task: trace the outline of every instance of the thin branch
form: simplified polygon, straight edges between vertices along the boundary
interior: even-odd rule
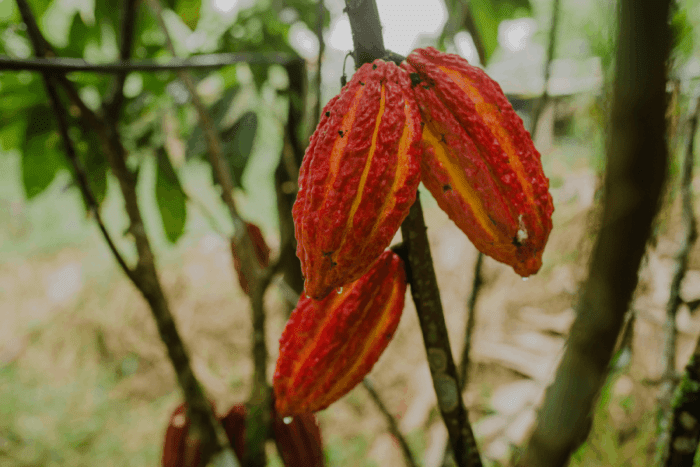
[[[230,169],[223,153],[223,147],[218,130],[207,109],[198,95],[194,80],[187,70],[179,70],[178,75],[188,91],[199,117],[199,122],[204,132],[209,160],[217,181],[222,189],[222,199],[227,207],[234,225],[234,236],[233,241],[240,259],[241,271],[248,279],[251,286],[251,306],[253,330],[253,349],[254,371],[251,395],[248,402],[248,414],[246,418],[246,435],[245,464],[250,467],[264,466],[266,462],[264,449],[271,418],[269,407],[271,392],[266,376],[267,359],[268,357],[264,331],[265,317],[263,300],[265,291],[270,283],[274,269],[263,270],[258,262],[254,252],[254,248],[245,223],[240,217],[233,198],[233,185]],[[159,0],[147,0],[166,38],[166,46],[172,55],[176,56],[175,48],[163,17],[162,7]]]
[[[668,449],[673,411],[672,403],[673,395],[678,379],[676,371],[676,344],[677,338],[676,319],[677,311],[682,303],[680,295],[680,288],[688,267],[689,255],[697,237],[696,221],[693,212],[693,198],[692,187],[694,134],[697,128],[698,110],[700,106],[699,98],[689,122],[689,135],[688,144],[683,162],[680,183],[680,190],[682,205],[682,238],[675,259],[674,270],[670,287],[670,294],[666,309],[666,320],[664,326],[665,341],[664,346],[664,367],[663,380],[659,396],[659,420],[657,444],[657,456],[655,465],[661,466],[665,464]]]
[[[581,291],[577,305],[577,315],[570,332],[566,348],[552,385],[547,389],[534,432],[518,465],[530,467],[566,465],[571,455],[587,437],[591,424],[592,407],[606,379],[613,351],[638,280],[638,271],[651,231],[652,222],[657,211],[667,169],[667,150],[665,136],[666,84],[666,62],[669,51],[668,11],[670,1],[648,2],[621,0],[619,10],[619,27],[611,114],[609,127],[602,225],[594,246],[587,279]]]
[[[136,13],[138,2],[137,0],[124,0],[124,5],[122,12],[120,43],[120,60],[127,60],[131,58],[133,44],[134,28],[136,21]],[[124,99],[123,88],[127,75],[127,71],[117,74],[113,87],[113,96],[105,103],[105,107],[109,110],[105,114],[111,121],[115,122],[119,120]]]
[[[467,320],[464,335],[465,335],[458,372],[460,385],[460,392],[463,393],[468,384],[468,371],[473,333],[475,327],[476,305],[478,297],[483,281],[482,275],[483,253],[479,252],[474,267],[473,278],[471,290],[467,303]],[[445,447],[441,466],[447,466],[450,459],[453,455],[448,441]]]
[[[317,0],[317,16],[316,33],[319,44],[319,51],[317,59],[317,67],[315,80],[316,86],[316,100],[312,117],[313,127],[315,128],[319,120],[322,106],[321,100],[322,96],[322,64],[325,47],[325,42],[323,38],[323,23],[325,7],[324,9],[323,0]]]
[[[445,423],[456,462],[459,467],[478,466],[482,465],[479,453],[460,390],[459,380],[451,349],[431,254],[419,194],[401,228],[403,240],[406,253],[405,258],[412,296],[418,315],[432,378],[441,414]]]
[[[482,36],[479,33],[471,11],[472,10],[469,3],[464,5],[463,16],[464,14],[463,25],[470,34],[475,46],[482,67],[486,67],[487,63],[486,50]]]
[[[535,104],[531,124],[530,133],[534,139],[540,116],[546,105],[549,98],[548,89],[551,71],[551,64],[554,57],[559,19],[560,4],[560,0],[553,0],[551,22],[549,34],[549,39],[547,55],[544,70],[544,86],[543,93]]]
[[[668,398],[666,409],[671,413],[665,420],[659,440],[663,439],[668,442],[667,446],[657,444],[657,451],[667,452],[666,459],[661,458],[661,465],[674,466],[692,466],[700,437],[700,405],[699,401],[700,373],[700,338],[685,372],[681,383],[673,402],[667,393],[662,395]],[[693,212],[692,178],[694,157],[694,140],[700,116],[700,96],[695,103],[695,108],[689,123],[689,135],[683,165],[681,179],[682,213],[683,238],[676,257],[676,265],[671,285],[671,293],[666,314],[675,313],[681,302],[680,285],[687,269],[690,251],[697,237],[696,222]],[[667,372],[675,371],[675,332],[672,336],[667,335],[666,348],[667,365],[672,365]],[[664,388],[670,392],[676,386],[671,384],[671,388]],[[694,419],[694,424],[688,421]],[[673,344],[673,351],[669,348]]]
[[[375,59],[383,57],[386,53],[383,40],[382,29],[375,0],[345,0],[346,7],[345,10],[348,14],[350,24],[353,38],[354,48],[353,58],[357,69],[363,64],[372,62]]]
[[[389,430],[399,443],[407,466],[410,467],[418,467],[418,463],[415,458],[405,438],[402,434],[394,417],[385,405],[368,377],[363,380],[363,385],[378,408],[383,414],[388,425]]]
[[[285,65],[292,61],[299,60],[294,55],[281,52],[253,52],[249,53],[224,53],[199,55],[183,59],[173,58],[165,62],[143,59],[121,60],[108,63],[91,63],[81,59],[64,57],[23,59],[8,57],[0,57],[0,71],[58,71],[66,73],[73,72],[91,72],[105,74],[121,74],[136,71],[177,71],[189,69],[216,69],[239,63],[258,64],[276,64]]]
[[[118,179],[130,221],[130,231],[134,238],[138,255],[138,263],[128,276],[148,302],[156,323],[160,336],[166,347],[180,385],[185,396],[192,425],[192,434],[202,440],[203,459],[206,461],[210,455],[226,449],[229,445],[225,432],[219,424],[203,391],[193,372],[185,346],[179,334],[156,272],[153,254],[144,227],[136,196],[136,179],[126,166],[126,151],[122,145],[115,128],[110,128],[101,120],[96,119],[93,124],[101,140],[113,173]],[[47,52],[46,42],[38,28],[36,21],[26,0],[16,0],[31,41],[36,54],[41,55]],[[84,112],[80,117],[87,118]],[[77,101],[84,105],[77,96]]]
[[[85,170],[75,151],[75,147],[69,134],[68,115],[60,100],[53,78],[45,71],[43,77],[46,90],[56,119],[66,155],[73,169],[73,175],[89,210],[94,217],[102,235],[114,257],[126,276],[133,280],[133,272],[127,264],[107,230],[100,213],[99,205],[93,193]],[[40,33],[31,13],[26,4],[22,3],[20,7],[33,44],[37,44],[35,54],[41,54],[46,52],[40,39]]]

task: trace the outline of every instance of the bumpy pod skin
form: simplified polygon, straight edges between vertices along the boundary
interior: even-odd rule
[[[324,409],[347,393],[368,374],[390,341],[396,329],[403,309],[406,287],[406,277],[402,260],[390,250],[383,253],[368,272],[358,280],[343,287],[342,293],[333,293],[321,301],[302,297],[283,331],[280,341],[280,352],[273,381],[277,412],[283,416],[301,414]]]
[[[269,265],[270,249],[264,239],[264,237],[260,229],[257,225],[250,223],[245,224],[253,245],[255,256],[261,268],[265,268]],[[249,281],[243,272],[235,243],[231,240],[230,244],[231,248],[235,272],[236,270],[241,289],[248,295],[250,294]]]
[[[376,259],[388,246],[414,201],[420,179],[421,124],[419,111],[411,90],[409,75],[393,63],[376,60],[371,64],[365,64],[356,72],[350,82],[325,106],[319,125],[312,136],[301,166],[299,176],[299,189],[293,211],[297,243],[297,252],[305,279],[305,294],[317,299],[325,297],[333,290],[357,279],[368,270]]]
[[[289,423],[285,423],[282,417],[276,414],[273,406],[273,431],[278,451],[285,467],[324,467],[324,459],[321,435],[316,418],[313,414],[305,414],[293,418]],[[243,462],[245,445],[245,430],[246,408],[242,403],[233,406],[223,418],[222,423],[239,462]]]
[[[537,272],[542,264],[541,257],[552,226],[553,203],[548,188],[549,183],[543,172],[540,156],[522,122],[498,85],[480,69],[472,66],[464,59],[456,55],[443,53],[430,47],[414,50],[401,65],[411,76],[414,91],[423,119],[423,156],[421,160],[421,178],[441,207],[481,252],[513,267],[516,273],[526,277]]]

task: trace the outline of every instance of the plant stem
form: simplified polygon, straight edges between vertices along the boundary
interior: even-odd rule
[[[665,131],[666,89],[666,63],[669,52],[668,14],[670,1],[643,2],[620,0],[619,25],[612,110],[609,127],[602,224],[594,246],[587,279],[580,293],[576,318],[571,329],[566,348],[553,383],[547,390],[534,432],[518,465],[530,467],[567,465],[571,455],[587,437],[591,424],[592,407],[607,376],[613,351],[638,280],[638,271],[657,209],[667,170],[667,152]]]
[[[665,459],[661,456],[657,465],[688,467],[692,466],[700,439],[700,339],[699,339],[675,395],[672,401],[669,393],[675,388],[674,379],[665,382],[667,393],[662,393],[664,405],[669,414],[664,416],[664,422],[657,446],[657,453],[666,454]],[[692,177],[694,154],[694,139],[700,116],[700,96],[695,103],[695,108],[689,123],[689,135],[682,169],[681,182],[683,239],[676,257],[676,266],[671,285],[671,293],[666,314],[676,310],[681,303],[679,289],[687,268],[690,250],[697,238],[696,222],[693,213]],[[672,365],[668,371],[675,371],[675,326],[673,336],[667,335],[666,349],[667,365]],[[666,441],[668,445],[661,445],[661,441]],[[673,344],[673,352],[669,349]],[[674,356],[672,361],[670,355]]]
[[[411,293],[417,310],[430,370],[441,414],[445,423],[458,467],[478,466],[482,465],[473,432],[468,420],[460,389],[459,380],[451,350],[437,282],[435,274],[419,194],[416,199],[401,227]]]
[[[405,438],[399,429],[398,425],[395,418],[388,409],[375,389],[370,379],[366,377],[362,383],[377,407],[382,413],[388,425],[389,430],[399,443],[405,462],[408,467],[418,467],[418,463],[415,458]]]
[[[11,57],[0,57],[0,71],[59,71],[64,73],[73,72],[91,72],[105,74],[122,74],[134,71],[140,71],[144,72],[177,71],[185,69],[216,69],[239,63],[258,64],[276,64],[285,65],[297,59],[294,55],[281,52],[259,52],[257,53],[224,53],[200,55],[184,59],[173,58],[165,62],[144,59],[138,60],[121,60],[110,63],[90,63],[82,59],[63,57],[41,57],[24,59]]]
[[[553,0],[551,21],[549,35],[549,40],[546,60],[544,68],[544,87],[543,92],[539,99],[535,102],[530,131],[531,135],[534,139],[540,117],[549,99],[548,87],[551,71],[551,64],[553,60],[556,46],[556,40],[559,20],[560,0]]]
[[[179,334],[158,278],[153,255],[137,202],[135,178],[126,165],[126,151],[122,145],[116,128],[110,128],[97,114],[92,114],[94,118],[90,125],[97,131],[113,173],[117,178],[121,189],[130,223],[130,232],[134,238],[138,255],[137,265],[126,274],[148,302],[162,340],[166,347],[180,385],[184,394],[192,424],[192,435],[202,440],[203,460],[207,460],[211,454],[216,453],[228,446],[228,441],[225,433],[218,423],[201,387],[192,370],[185,346]],[[16,0],[20,12],[29,32],[30,39],[37,55],[42,56],[50,50],[37,25],[36,21],[26,0]],[[72,102],[81,108],[86,107],[65,77],[57,76],[58,81],[64,82]],[[81,118],[87,119],[88,114],[81,111]],[[63,140],[67,147],[71,146],[70,140]],[[52,95],[52,100],[58,96]]]

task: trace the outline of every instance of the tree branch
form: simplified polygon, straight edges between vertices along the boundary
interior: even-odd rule
[[[571,454],[587,437],[591,422],[592,406],[606,378],[613,350],[638,279],[638,271],[657,209],[667,169],[667,151],[665,135],[666,83],[666,63],[669,47],[668,14],[670,0],[654,2],[637,2],[633,0],[621,0],[612,110],[609,127],[602,226],[593,249],[588,278],[582,289],[577,307],[577,316],[570,333],[566,349],[552,385],[548,389],[538,416],[537,425],[519,465],[530,467],[566,465]]]
[[[260,52],[256,53],[225,53],[198,55],[184,59],[173,58],[165,62],[144,59],[138,60],[121,60],[109,63],[90,63],[82,59],[63,57],[42,57],[23,59],[4,56],[0,57],[0,71],[59,71],[64,73],[75,72],[91,72],[105,74],[122,74],[134,71],[151,71],[155,72],[166,71],[179,71],[185,69],[216,69],[237,63],[260,64],[277,64],[284,65],[299,59],[293,55],[282,52]]]
[[[199,97],[193,78],[186,70],[180,70],[177,75],[187,88],[199,118],[199,122],[204,132],[209,160],[218,183],[222,189],[222,199],[227,207],[235,228],[233,241],[241,264],[241,273],[245,275],[251,285],[251,306],[253,330],[253,346],[254,373],[246,420],[246,444],[244,465],[251,467],[263,467],[266,462],[264,450],[271,419],[270,408],[271,391],[266,376],[268,354],[265,339],[265,316],[263,298],[266,290],[276,269],[268,268],[264,270],[260,265],[255,255],[254,248],[245,223],[239,215],[233,197],[233,183],[230,170],[223,153],[223,147],[218,130],[207,109]],[[162,7],[159,0],[147,0],[166,38],[166,45],[171,54],[176,55],[172,40],[163,17]]]
[[[401,228],[406,255],[406,263],[411,292],[417,311],[432,378],[440,411],[447,429],[450,441],[457,465],[461,467],[482,465],[475,439],[467,417],[467,413],[460,390],[459,380],[452,354],[441,302],[439,289],[435,275],[420,199],[418,194],[416,200]]]
[[[353,55],[357,69],[363,64],[372,62],[375,59],[383,57],[386,53],[383,40],[382,29],[375,0],[345,0],[346,7],[345,10],[348,14],[350,24],[353,38],[354,48],[354,53]]]
[[[401,432],[394,417],[385,405],[379,395],[376,391],[370,379],[366,377],[362,383],[377,407],[382,413],[388,425],[389,430],[399,443],[405,462],[408,467],[418,467],[418,463],[415,458],[405,438]]]
[[[124,0],[124,6],[122,9],[121,32],[120,37],[120,60],[126,60],[130,59],[132,53],[133,43],[134,28],[136,21],[137,0]],[[119,120],[124,99],[123,88],[128,72],[117,73],[113,86],[113,95],[104,105],[108,111],[104,113],[111,121],[116,122]]]
[[[134,237],[138,254],[138,263],[128,276],[148,302],[155,320],[160,336],[166,347],[178,380],[186,399],[192,425],[192,434],[202,439],[203,457],[206,461],[212,453],[217,453],[228,446],[228,440],[223,429],[218,423],[201,387],[192,370],[187,352],[178,332],[156,272],[153,255],[144,227],[137,201],[134,177],[125,164],[126,152],[115,129],[108,128],[101,119],[96,119],[93,123],[103,144],[110,165],[119,182],[130,221],[130,232]],[[30,39],[37,55],[41,55],[47,52],[46,42],[38,28],[36,21],[26,0],[16,0],[20,12],[29,32]],[[86,118],[86,114],[81,113],[82,118]]]
[[[559,20],[560,0],[553,0],[551,22],[549,34],[549,39],[547,55],[544,70],[544,87],[543,92],[539,99],[535,103],[530,131],[531,136],[534,138],[540,116],[546,105],[549,98],[548,87],[551,71],[551,64],[553,60],[555,51],[557,32]]]
[[[700,389],[700,338],[683,375],[682,383],[672,401],[670,395],[675,387],[675,379],[668,379],[664,384],[665,392],[662,393],[664,408],[671,414],[665,414],[657,447],[657,453],[664,454],[659,456],[660,465],[687,467],[692,466],[700,437]],[[688,266],[689,253],[697,237],[696,222],[693,212],[692,178],[694,157],[694,140],[700,116],[700,96],[695,103],[695,108],[689,122],[689,135],[681,175],[682,216],[683,236],[676,258],[676,264],[671,286],[671,292],[667,308],[667,315],[674,314],[681,303],[680,286]],[[665,354],[668,373],[673,372],[675,377],[675,319],[673,335],[667,335]],[[667,444],[660,444],[663,439]]]

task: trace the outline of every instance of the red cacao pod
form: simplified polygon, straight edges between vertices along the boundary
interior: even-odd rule
[[[201,441],[190,436],[189,431],[191,423],[187,414],[187,403],[182,403],[171,414],[165,436],[163,451],[162,462],[163,467],[202,467],[201,450]]]
[[[273,403],[272,414],[273,431],[278,451],[285,467],[324,467],[323,447],[320,430],[314,414],[304,414],[286,421],[275,412]],[[240,462],[243,461],[245,445],[245,429],[246,407],[242,404],[237,404],[232,407],[222,420],[223,425],[234,451]]]
[[[513,267],[519,275],[528,276],[540,270],[542,253],[552,227],[551,217],[553,210],[552,198],[548,190],[548,180],[544,175],[539,154],[528,133],[498,84],[479,69],[457,55],[442,53],[430,47],[414,50],[401,65],[411,76],[414,91],[423,119],[423,156],[421,162],[421,180],[431,192],[440,206],[481,252]]]
[[[303,297],[290,317],[280,339],[280,352],[273,381],[277,412],[283,416],[317,411],[323,409],[347,393],[367,375],[390,341],[397,326],[403,309],[406,287],[406,277],[402,261],[394,252],[388,250],[383,253],[368,272],[358,280],[343,287],[342,293],[333,293],[321,301]]]
[[[388,246],[414,201],[419,181],[419,160],[421,132],[420,115],[410,88],[409,76],[393,63],[376,60],[371,64],[365,64],[356,72],[350,82],[325,106],[319,125],[312,136],[301,166],[299,176],[299,190],[293,209],[298,255],[305,280],[305,293],[314,298],[323,298],[336,288],[360,278]]]
[[[263,235],[260,229],[257,225],[250,223],[245,223],[246,227],[253,246],[255,256],[261,268],[265,268],[269,265],[270,249],[264,239]],[[230,243],[234,265],[241,288],[246,294],[250,294],[249,281],[242,269],[240,259],[237,251],[237,247],[232,239]]]

